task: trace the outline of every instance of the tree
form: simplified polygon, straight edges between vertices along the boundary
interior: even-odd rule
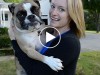
[[[16,3],[23,1],[21,0],[3,0],[6,2],[14,2],[12,3],[18,2]]]
[[[98,33],[100,29],[100,25],[99,20],[100,22],[99,18],[100,20],[100,0],[83,0],[84,9],[87,10],[89,11],[87,12],[89,12],[93,15],[94,19],[93,21],[96,26],[97,33]]]

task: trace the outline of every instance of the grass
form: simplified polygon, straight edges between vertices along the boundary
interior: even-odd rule
[[[100,52],[92,51],[94,52],[87,52],[81,53],[79,60],[78,59],[77,71],[76,75],[100,75]]]
[[[100,32],[98,33],[95,32],[97,31],[91,31],[87,30],[84,32],[88,33],[99,34],[100,34]]]
[[[15,62],[12,60],[8,61],[0,61],[0,75],[16,75]]]
[[[77,66],[76,75],[100,75],[100,52],[92,51],[94,52],[82,52],[80,55]],[[11,61],[4,61],[0,62],[0,75],[16,75],[15,70],[16,72],[15,65],[15,64],[13,60],[9,60]]]

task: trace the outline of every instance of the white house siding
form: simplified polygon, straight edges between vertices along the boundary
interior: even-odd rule
[[[8,19],[9,20],[5,21],[5,23],[4,27],[9,27],[10,25],[11,18],[12,16],[10,12],[8,11],[6,11],[5,14],[8,14]]]
[[[11,3],[0,3],[0,27],[9,27],[10,25],[10,21],[12,16],[8,8],[8,5]],[[8,14],[8,20],[5,20],[5,14]]]
[[[48,15],[50,7],[50,5],[49,0],[40,0],[41,9],[42,15]]]
[[[49,14],[50,4],[49,0],[40,0],[41,10],[41,15],[42,19],[47,19],[48,25],[50,24],[49,18]]]

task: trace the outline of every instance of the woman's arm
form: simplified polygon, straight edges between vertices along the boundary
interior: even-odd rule
[[[57,58],[60,58],[63,62],[64,67],[65,66],[70,64],[70,62],[74,60],[76,58],[78,58],[80,51],[80,43],[78,38],[74,38],[71,36],[72,37],[69,36],[67,37],[62,38],[62,39],[59,45],[56,47],[49,50],[49,49],[43,54],[48,55],[52,55]]]

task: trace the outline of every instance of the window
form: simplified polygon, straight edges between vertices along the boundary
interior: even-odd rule
[[[2,13],[2,21],[4,21],[4,18]]]
[[[2,19],[3,21],[8,21],[8,14],[5,14],[5,16],[3,16],[3,14],[2,14]],[[4,20],[4,19],[6,19]],[[5,18],[4,18],[5,17]]]
[[[46,23],[44,24],[48,25],[48,20],[46,19],[41,19]]]
[[[8,21],[8,14],[5,14],[5,21]]]

